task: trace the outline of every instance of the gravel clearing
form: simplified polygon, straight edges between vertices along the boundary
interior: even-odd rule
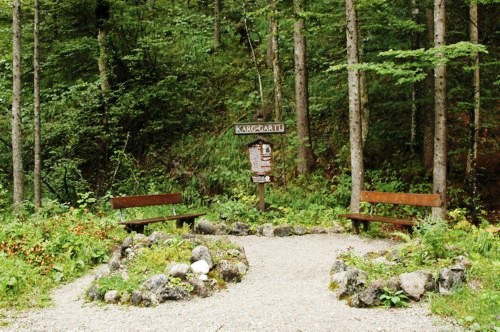
[[[338,254],[350,248],[361,254],[390,248],[393,244],[388,241],[367,239],[352,235],[338,234],[283,237],[231,237],[231,240],[244,246],[251,269],[240,284],[230,284],[228,288],[208,298],[196,298],[190,301],[168,302],[152,308],[125,307],[114,305],[105,306],[84,302],[82,294],[93,279],[93,275],[86,276],[55,291],[53,295],[54,307],[18,313],[9,326],[0,328],[1,331],[41,331],[45,332],[92,331],[293,331],[450,331],[457,329],[431,315],[426,303],[414,304],[409,309],[355,309],[336,299],[335,294],[329,291],[329,270]]]

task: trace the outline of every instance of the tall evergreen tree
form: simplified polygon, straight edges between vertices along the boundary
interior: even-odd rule
[[[14,209],[18,212],[21,208],[21,206],[24,199],[24,173],[23,168],[22,145],[21,118],[21,46],[21,0],[13,0],[13,21],[12,25],[13,39],[13,87],[12,110],[12,149],[13,171],[13,179],[14,187],[13,194]]]
[[[446,212],[447,168],[447,102],[446,104],[447,90],[446,71],[447,67],[445,61],[443,51],[437,52],[438,61],[434,70],[435,84],[435,124],[433,174],[433,192],[441,195],[443,204],[442,207],[433,208],[433,217],[440,218],[444,220]],[[434,0],[434,43],[436,48],[440,48],[445,46],[446,26],[446,13],[445,0]]]
[[[351,167],[352,187],[350,207],[350,211],[354,213],[359,212],[360,204],[360,193],[363,188],[364,180],[363,150],[362,141],[361,109],[360,96],[360,82],[359,69],[348,67],[348,83],[349,105],[349,129],[351,160]],[[358,31],[357,14],[355,6],[357,0],[346,0],[346,18],[347,62],[349,66],[357,65],[359,63],[358,40]]]
[[[298,157],[297,170],[299,174],[310,174],[315,166],[314,154],[313,153],[310,129],[309,108],[308,83],[307,52],[306,38],[304,33],[305,25],[304,12],[305,0],[294,0],[294,10],[295,14],[294,29],[294,43],[295,65],[295,88],[296,110],[298,145]]]

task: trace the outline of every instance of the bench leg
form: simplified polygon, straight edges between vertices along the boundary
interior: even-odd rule
[[[133,231],[135,231],[137,233],[144,233],[144,225],[134,225],[128,224],[130,225],[126,225],[126,229],[129,233]]]
[[[195,230],[194,229],[194,218],[186,218],[182,219],[177,219],[176,222],[176,227],[178,228],[182,228],[185,222],[186,223],[188,224],[191,231]]]
[[[370,225],[368,221],[364,221],[362,222],[363,224],[363,229],[365,232],[369,231],[370,227]]]
[[[359,234],[361,232],[359,231],[360,221],[358,220],[352,220],[352,223],[355,234]]]

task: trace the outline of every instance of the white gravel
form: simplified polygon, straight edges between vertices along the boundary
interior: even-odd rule
[[[392,246],[392,242],[366,239],[351,235],[309,235],[281,238],[249,237],[230,237],[234,241],[244,246],[251,268],[242,283],[229,285],[228,289],[204,299],[198,298],[188,301],[168,302],[152,308],[125,307],[114,305],[104,306],[85,302],[81,296],[92,279],[92,275],[84,277],[55,291],[53,295],[54,307],[19,313],[7,327],[0,328],[1,331],[49,331],[54,332],[85,331],[284,331],[450,331],[454,329],[451,325],[447,325],[431,314],[426,304],[418,304],[406,309],[358,309],[349,307],[342,301],[337,300],[334,293],[329,291],[329,270],[337,255],[350,248],[359,253],[381,250]]]

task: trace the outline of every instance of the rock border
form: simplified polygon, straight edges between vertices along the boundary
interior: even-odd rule
[[[210,251],[204,243],[208,240],[188,234],[184,235],[183,241],[191,241],[195,248],[191,251],[190,264],[172,261],[165,262],[165,272],[151,276],[136,289],[130,292],[121,292],[117,290],[109,290],[104,293],[99,289],[98,283],[101,278],[113,275],[117,275],[124,280],[128,280],[127,262],[136,257],[141,249],[156,246],[162,246],[169,247],[174,240],[174,236],[161,232],[153,232],[149,237],[142,234],[136,234],[132,237],[128,237],[122,242],[121,246],[114,251],[108,264],[95,277],[93,282],[86,292],[86,298],[90,301],[99,301],[108,304],[117,304],[150,307],[167,301],[188,300],[195,296],[207,297],[224,287],[226,283],[241,282],[249,267],[244,248],[240,246],[231,249]],[[218,240],[233,244],[228,238]]]

